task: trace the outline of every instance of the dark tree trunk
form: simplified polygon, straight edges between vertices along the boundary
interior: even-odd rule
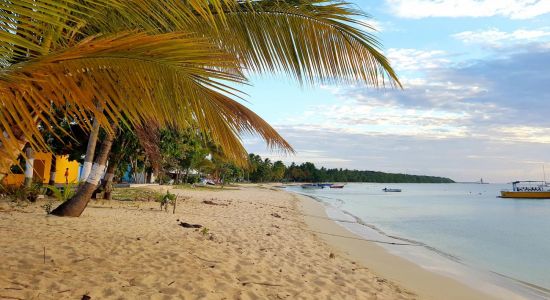
[[[109,163],[104,179],[103,184],[103,189],[104,193],[103,195],[103,199],[109,200],[113,199],[112,198],[113,183],[114,173],[117,168],[118,163],[113,160]]]
[[[52,157],[50,169],[50,176],[48,184],[51,186],[55,186],[56,168],[56,155],[52,153]],[[49,189],[48,189],[46,193],[48,196],[52,196],[53,195],[53,191]]]
[[[186,171],[184,180],[184,184],[187,184],[188,183],[190,168],[188,168],[190,167],[186,168]]]
[[[111,134],[107,134],[106,139],[102,142],[99,154],[96,158],[90,175],[86,180],[79,188],[76,195],[53,210],[51,214],[59,216],[67,216],[76,217],[80,216],[86,207],[98,185],[99,179],[101,176],[105,167],[113,141],[113,137]]]

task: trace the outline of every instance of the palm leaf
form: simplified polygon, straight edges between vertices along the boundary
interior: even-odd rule
[[[180,33],[149,35],[141,33],[128,33],[119,35],[86,39],[74,47],[10,66],[0,73],[0,100],[4,104],[0,118],[8,137],[0,137],[6,146],[16,147],[10,144],[9,124],[22,123],[26,139],[37,149],[45,149],[45,145],[32,118],[36,111],[45,111],[51,104],[66,108],[68,113],[78,120],[85,120],[87,115],[82,112],[90,112],[108,130],[112,121],[126,118],[137,125],[144,120],[154,119],[163,124],[198,128],[224,148],[232,159],[243,162],[246,158],[246,153],[239,139],[239,135],[245,132],[257,132],[272,146],[291,150],[290,146],[262,119],[228,96],[237,92],[224,85],[221,81],[244,82],[233,56],[221,51],[207,40]],[[49,119],[39,113],[39,121],[49,127]],[[102,103],[103,113],[96,106],[98,101]]]
[[[235,0],[232,6],[226,2],[218,10],[211,9],[208,18],[199,18],[202,14],[185,5],[186,1],[168,0],[162,2],[141,0],[127,0],[125,8],[110,10],[111,16],[104,19],[96,18],[97,24],[90,28],[106,32],[117,31],[121,28],[145,30],[149,32],[172,32],[182,30],[195,32],[201,36],[214,38],[220,47],[235,55],[246,70],[259,73],[272,72],[281,72],[306,83],[341,83],[352,84],[363,83],[374,86],[400,86],[396,73],[380,50],[381,46],[376,37],[367,32],[373,28],[357,19],[369,18],[366,14],[353,8],[349,3],[331,0],[266,0],[239,2]]]

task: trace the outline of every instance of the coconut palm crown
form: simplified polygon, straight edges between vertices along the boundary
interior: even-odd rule
[[[368,17],[347,2],[328,0],[34,0],[0,0],[0,130],[0,173],[5,174],[26,141],[36,149],[48,149],[38,128],[56,128],[51,107],[62,107],[68,118],[87,128],[91,127],[91,119],[98,120],[106,131],[112,130],[112,124],[124,119],[137,126],[152,119],[162,125],[196,128],[218,144],[231,159],[244,162],[247,156],[239,138],[242,134],[251,133],[260,135],[271,148],[292,151],[291,146],[265,121],[237,101],[243,95],[233,86],[248,82],[244,74],[257,73],[277,73],[292,77],[304,84],[333,83],[349,83],[376,86],[400,86],[397,76],[380,50],[380,45],[374,36],[367,32],[368,25],[358,20]]]

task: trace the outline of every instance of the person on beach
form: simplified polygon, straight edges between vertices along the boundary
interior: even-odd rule
[[[66,168],[64,175],[66,183],[67,184],[68,184],[69,170],[69,168]]]

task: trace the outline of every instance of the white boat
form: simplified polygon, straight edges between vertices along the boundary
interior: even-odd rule
[[[550,186],[544,181],[516,181],[512,183],[512,190],[502,190],[500,198],[506,198],[529,199],[550,199]]]

